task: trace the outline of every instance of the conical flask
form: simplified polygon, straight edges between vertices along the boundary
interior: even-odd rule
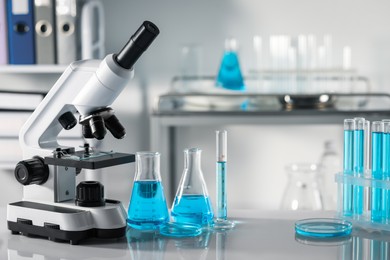
[[[236,90],[241,91],[245,90],[245,87],[243,78],[240,67],[237,50],[238,48],[237,40],[233,38],[225,40],[225,49],[220,66],[217,78],[216,84],[221,87],[232,90]]]
[[[167,223],[169,220],[169,215],[161,181],[160,168],[160,153],[156,152],[136,152],[136,169],[132,194],[129,206],[127,222],[129,226],[138,229],[158,229],[163,224]]]
[[[193,148],[184,150],[184,169],[178,189],[172,206],[171,215],[174,222],[183,223],[191,223],[203,225],[208,225],[212,223],[213,216],[213,212],[205,181],[203,175],[201,168],[201,150],[197,148]]]

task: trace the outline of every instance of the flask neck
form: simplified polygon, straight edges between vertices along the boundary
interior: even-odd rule
[[[157,152],[137,152],[136,155],[136,162],[135,181],[148,180],[150,180],[161,181],[160,168],[160,154]]]
[[[184,164],[185,169],[192,171],[201,171],[201,150],[196,148],[192,148],[185,151],[185,160]]]

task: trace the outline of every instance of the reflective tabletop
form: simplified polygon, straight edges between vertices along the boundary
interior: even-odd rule
[[[340,239],[335,239],[323,241],[309,240],[295,235],[294,222],[302,218],[321,217],[331,217],[335,214],[328,212],[306,212],[302,213],[290,212],[268,212],[238,211],[231,215],[236,222],[236,226],[233,230],[222,232],[203,232],[200,236],[192,238],[168,238],[152,232],[141,232],[131,229],[127,231],[126,237],[116,240],[99,240],[93,239],[84,241],[79,245],[71,245],[67,243],[58,243],[39,238],[32,238],[19,235],[12,235],[6,227],[6,209],[1,207],[0,214],[1,225],[0,234],[0,259],[16,260],[25,259],[65,260],[76,259],[132,259],[216,259],[220,260],[229,259],[339,259],[347,260],[352,259],[388,259],[390,236],[375,234],[354,230],[351,236]]]

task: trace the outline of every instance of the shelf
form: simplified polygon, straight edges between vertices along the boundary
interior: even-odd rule
[[[160,120],[160,124],[169,125],[241,124],[336,124],[341,122],[346,118],[360,116],[369,118],[371,120],[379,120],[390,117],[390,95],[385,93],[373,93],[337,94],[335,93],[318,95],[320,100],[322,96],[329,98],[330,101],[323,103],[313,103],[313,107],[304,106],[302,107],[289,106],[292,104],[286,103],[286,97],[292,98],[293,96],[277,94],[269,94],[265,95],[255,94],[211,94],[189,93],[184,94],[176,93],[169,93],[160,96],[156,107],[154,108],[152,116]],[[317,95],[300,95],[299,98],[303,98],[303,102],[317,96]]]
[[[0,66],[0,73],[4,73],[23,74],[58,74],[63,73],[67,66],[63,65],[8,65],[7,65]]]

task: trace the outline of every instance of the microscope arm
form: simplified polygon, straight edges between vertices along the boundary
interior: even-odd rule
[[[110,106],[126,85],[133,75],[133,70],[128,70],[124,69],[119,66],[113,66],[114,62],[113,55],[108,55],[102,62],[93,60],[74,62],[68,67],[27,121],[20,132],[19,138],[23,153],[24,158],[30,158],[36,155],[47,155],[60,146],[57,141],[58,135],[63,128],[58,120],[60,116],[67,112],[71,112],[73,114],[77,112],[86,114],[103,107]],[[107,83],[114,83],[115,89],[107,88]],[[99,77],[107,81],[104,85],[99,79]]]
[[[71,64],[61,76],[22,128],[19,135],[19,139],[24,158],[30,158],[37,155],[47,155],[60,146],[57,141],[58,135],[63,128],[58,119],[65,113],[69,112],[73,114],[77,112],[83,117],[87,117],[93,112],[111,105],[122,91],[128,82],[133,76],[133,66],[143,52],[147,49],[159,32],[158,28],[151,22],[145,21],[124,47],[118,54],[112,54],[105,57],[101,62],[96,60],[77,61]]]

